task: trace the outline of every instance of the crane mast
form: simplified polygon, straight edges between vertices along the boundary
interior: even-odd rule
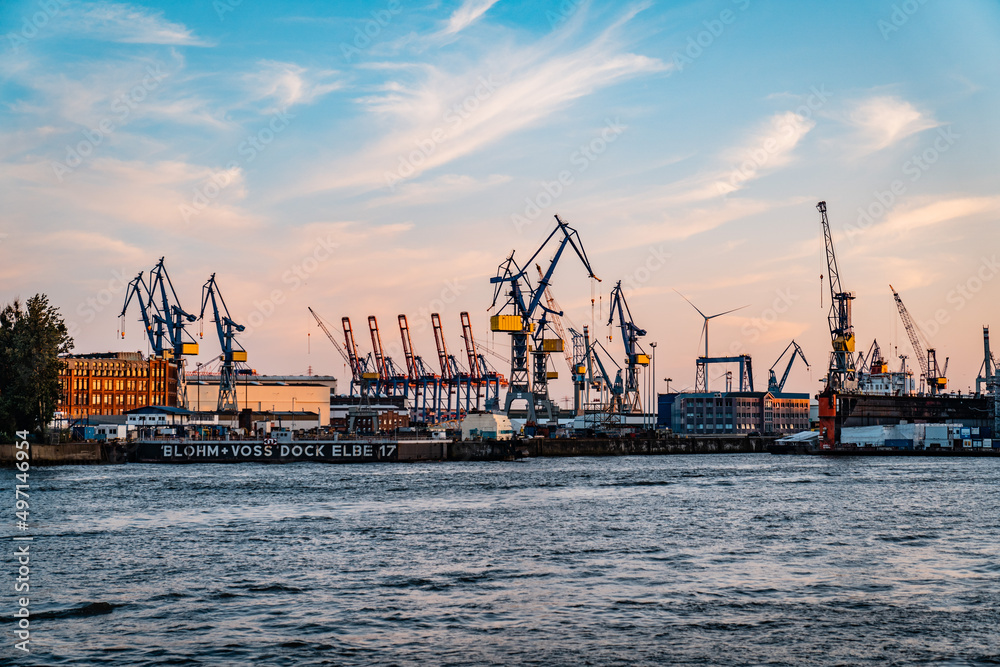
[[[890,283],[890,286],[896,305],[921,369],[923,375],[931,394],[937,394],[945,390],[947,386],[947,380],[945,376],[947,367],[947,360],[946,360],[944,372],[938,366],[935,349],[927,347],[920,332],[905,306],[899,294]]]
[[[246,362],[247,353],[235,339],[237,333],[244,331],[245,327],[232,320],[228,308],[220,291],[213,273],[203,287],[201,309],[199,319],[203,320],[208,302],[211,301],[218,336],[222,353],[217,411],[238,411],[238,398],[236,388],[236,364]]]
[[[817,208],[821,214],[821,222],[824,235],[831,301],[828,317],[828,321],[833,350],[831,356],[827,381],[827,389],[837,392],[854,390],[857,386],[856,371],[853,356],[855,349],[855,338],[851,315],[852,302],[855,298],[855,294],[842,289],[830,226],[827,214],[827,206],[825,200],[817,203]]]

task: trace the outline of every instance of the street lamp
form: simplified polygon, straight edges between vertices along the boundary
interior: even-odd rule
[[[658,397],[656,393],[655,351],[657,346],[657,342],[651,342],[650,345],[652,349],[652,366],[651,370],[652,380],[652,397],[653,403],[651,412],[652,422],[652,430],[655,431],[657,423],[656,418],[658,407]]]
[[[664,379],[667,384],[666,387],[666,393],[670,393],[669,383],[672,381],[672,378],[669,377]]]

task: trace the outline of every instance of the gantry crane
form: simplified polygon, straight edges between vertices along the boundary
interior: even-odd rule
[[[801,357],[806,366],[810,366],[800,346],[793,339],[769,370],[768,391],[773,394],[781,393],[789,375],[790,371],[797,356]],[[794,349],[789,359],[780,381],[777,380],[774,369],[789,350]]]
[[[228,308],[220,291],[213,273],[203,287],[201,307],[201,311],[198,319],[203,321],[207,304],[211,301],[216,326],[222,352],[217,410],[221,412],[226,411],[238,411],[238,400],[236,386],[237,364],[247,362],[247,352],[235,339],[237,333],[244,331],[245,327],[232,320]]]
[[[937,394],[943,392],[947,386],[947,380],[946,376],[948,361],[947,357],[943,370],[939,368],[936,356],[936,349],[928,347],[896,290],[889,284],[902,321],[907,332],[927,386],[931,394]]]
[[[853,355],[855,348],[855,338],[851,316],[852,302],[855,298],[855,293],[842,290],[832,236],[827,213],[827,206],[825,200],[817,203],[817,208],[821,214],[821,222],[824,235],[831,299],[828,322],[833,350],[831,355],[827,380],[827,389],[834,392],[851,391],[857,389],[857,378]]]
[[[369,370],[367,359],[359,357],[351,323],[349,317],[344,316],[341,320],[345,339],[345,346],[352,371],[352,381],[351,392],[353,396],[356,387],[362,397],[366,397],[370,394],[371,382],[378,382],[380,374]]]
[[[491,309],[496,308],[501,292],[506,298],[499,310],[509,309],[509,313],[491,316],[491,331],[506,332],[511,336],[511,369],[504,411],[509,416],[514,401],[523,400],[527,403],[527,421],[536,422],[539,407],[549,421],[553,418],[553,407],[548,395],[548,379],[547,360],[549,352],[561,351],[562,346],[544,337],[548,307],[541,304],[546,289],[551,283],[552,275],[566,246],[571,246],[586,269],[590,278],[598,280],[592,269],[576,230],[555,215],[557,226],[524,265],[530,266],[553,238],[561,234],[559,244],[546,272],[534,289],[531,285],[526,272],[514,259],[514,252],[499,266],[497,275],[489,281],[496,287]],[[529,351],[528,336],[533,338],[533,372],[529,372],[528,361]],[[535,321],[536,312],[539,307],[543,310],[539,322]]]
[[[635,325],[621,287],[620,280],[611,293],[611,304],[608,325],[612,325],[617,314],[626,356],[625,376],[623,392],[621,396],[620,408],[623,412],[630,413],[642,412],[642,408],[637,367],[649,365],[649,356],[639,347],[638,338],[646,335],[646,331]]]
[[[983,394],[982,388],[984,384],[988,392],[992,393],[996,391],[1000,382],[1000,371],[992,353],[990,348],[989,329],[988,325],[983,327],[984,355],[984,360],[976,379],[976,394]]]
[[[421,422],[430,423],[440,421],[443,417],[439,415],[439,402],[441,394],[441,378],[427,367],[421,356],[414,353],[408,322],[405,314],[399,314],[398,319],[403,350],[407,365],[409,379],[414,388],[414,397],[413,406]]]

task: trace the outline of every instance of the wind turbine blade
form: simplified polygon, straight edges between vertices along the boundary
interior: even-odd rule
[[[703,312],[681,293],[675,289],[673,290],[679,295],[693,307],[702,317],[707,319]]]
[[[707,317],[705,319],[710,319],[718,317],[727,314],[749,307],[750,303],[741,307],[736,308],[720,313]]]

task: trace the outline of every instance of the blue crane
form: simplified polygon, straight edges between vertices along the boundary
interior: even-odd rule
[[[623,393],[619,408],[624,412],[642,412],[637,370],[637,366],[648,366],[650,357],[639,347],[638,338],[646,335],[646,331],[635,325],[621,287],[620,280],[611,293],[611,304],[608,325],[612,325],[617,313],[626,355],[626,373]]]
[[[556,215],[557,226],[522,267],[514,260],[514,252],[499,266],[497,275],[489,280],[495,287],[491,310],[496,306],[502,291],[507,285],[506,300],[499,310],[511,308],[512,314],[495,314],[491,319],[491,331],[509,333],[511,337],[511,371],[504,412],[509,415],[514,400],[527,401],[527,420],[537,422],[537,408],[541,408],[550,421],[553,416],[553,407],[548,395],[547,385],[550,374],[547,370],[548,353],[561,351],[561,340],[543,338],[547,323],[546,316],[549,312],[560,315],[541,303],[558,262],[567,246],[571,246],[583,264],[591,279],[600,280],[593,271],[577,232]],[[561,234],[559,244],[547,270],[535,288],[531,286],[526,267],[530,267],[549,242]],[[534,343],[532,373],[529,373],[528,355],[529,351],[528,339],[531,334]],[[541,307],[542,315],[535,321],[536,311]]]
[[[238,403],[236,386],[237,363],[244,363],[248,360],[246,351],[235,339],[237,333],[244,331],[245,327],[232,320],[229,310],[219,289],[213,273],[203,287],[202,294],[201,311],[198,319],[203,320],[208,302],[211,301],[218,336],[222,353],[220,358],[221,363],[219,391],[217,408],[219,412],[229,411],[238,412]]]
[[[142,320],[151,349],[154,355],[161,356],[163,352],[163,339],[165,334],[162,317],[160,317],[152,300],[150,291],[143,278],[143,272],[140,271],[138,275],[130,281],[126,291],[126,295],[123,307],[119,317],[124,318],[129,305],[134,297],[140,308]],[[120,332],[122,338],[126,337],[123,324]],[[157,326],[154,331],[154,322]]]
[[[793,339],[769,370],[768,391],[773,394],[777,394],[783,391],[783,388],[788,378],[790,371],[797,356],[801,357],[806,366],[810,366],[800,346]],[[789,350],[794,348],[780,381],[777,380],[774,369]]]

